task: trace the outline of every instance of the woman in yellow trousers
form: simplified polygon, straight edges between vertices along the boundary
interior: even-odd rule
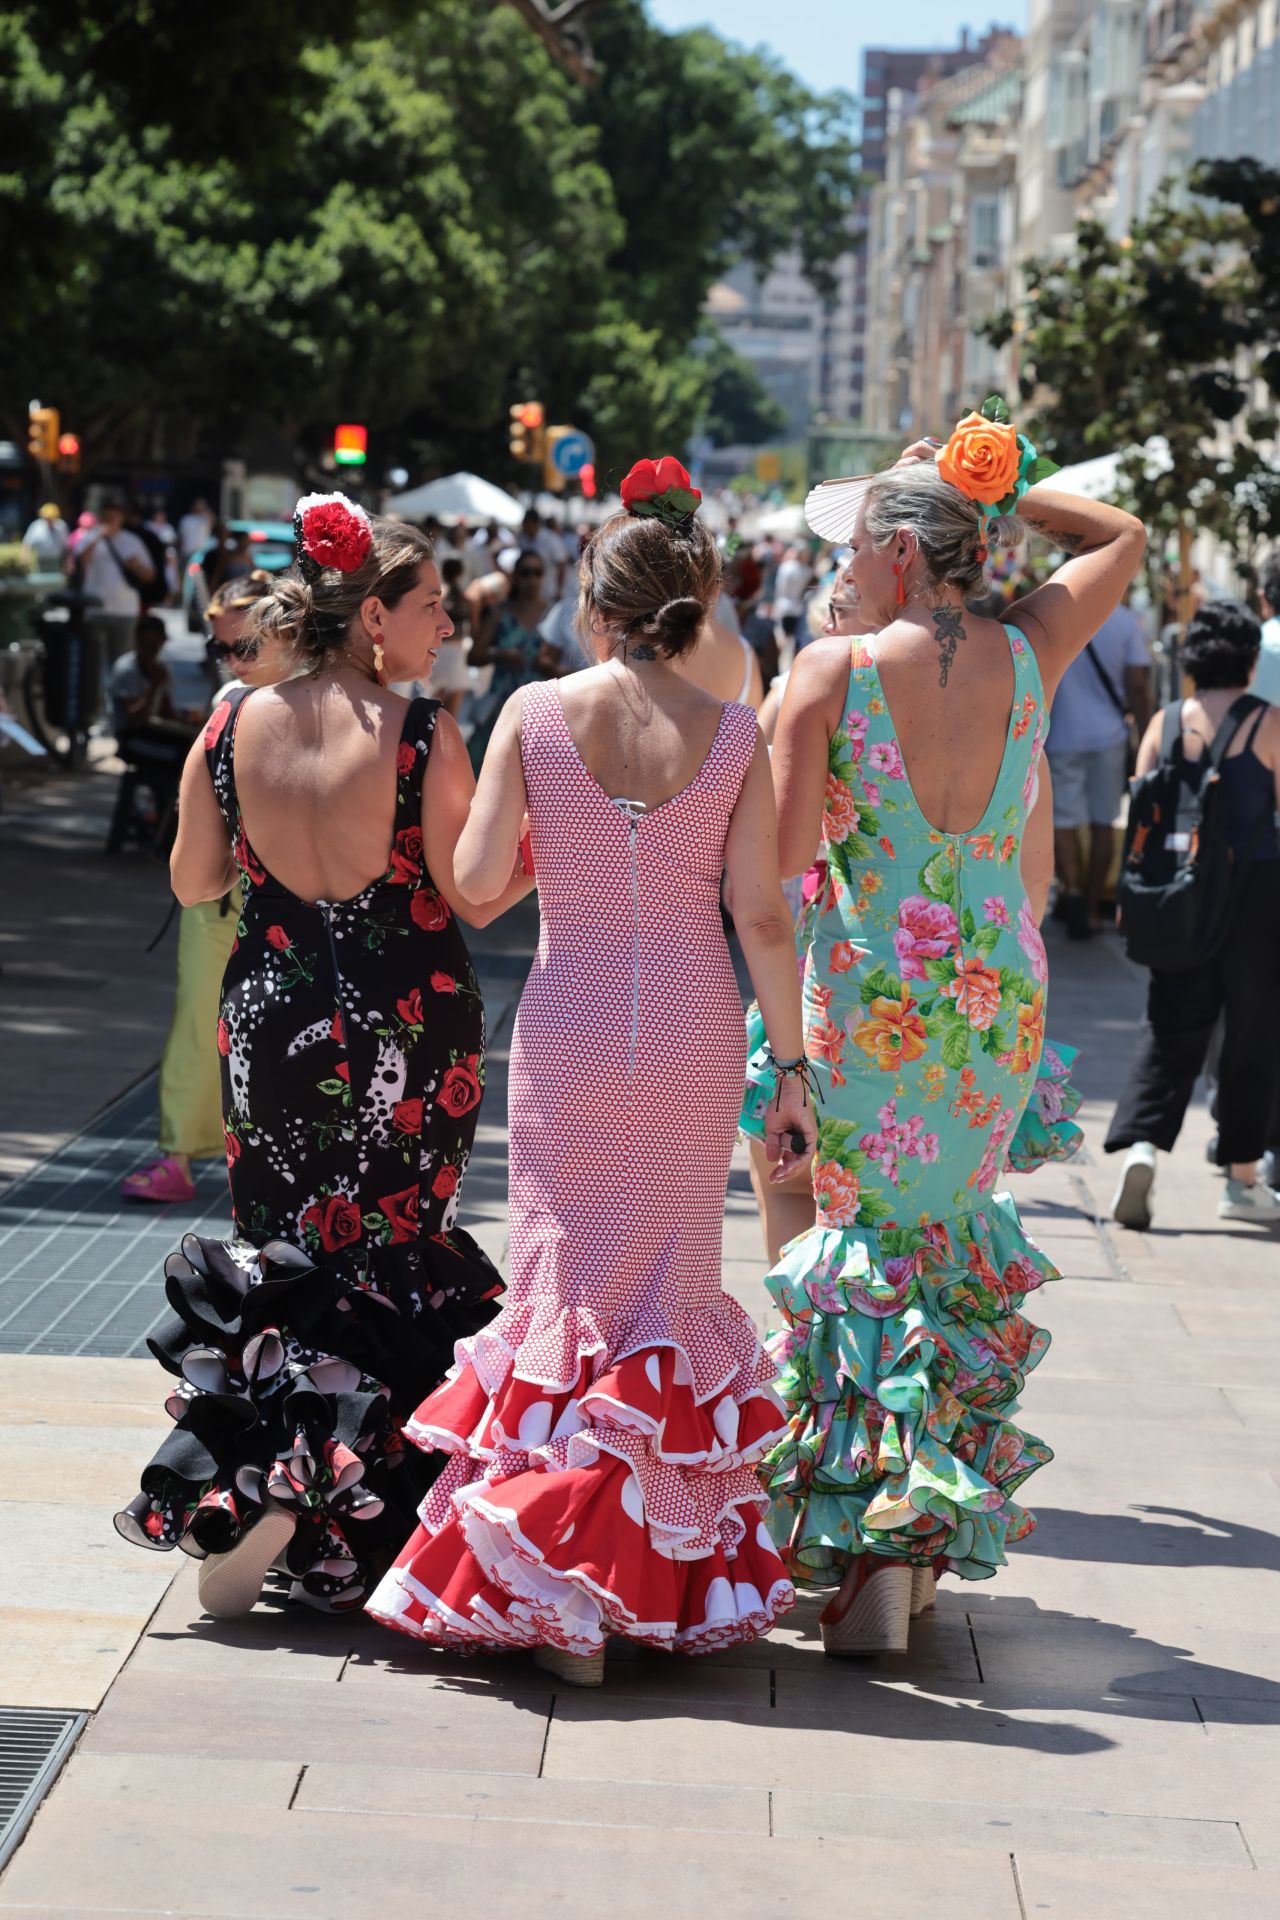
[[[216,1031],[221,983],[239,921],[241,900],[238,883],[223,899],[181,909],[179,922],[176,993],[171,1023],[159,1072],[159,1156],[121,1181],[123,1198],[156,1204],[190,1201],[195,1194],[190,1162],[205,1158],[221,1158],[224,1152]],[[239,640],[248,609],[271,584],[271,575],[261,571],[227,583],[213,598],[206,612],[214,654],[237,675],[217,695],[214,705],[238,685],[256,687],[274,684],[291,670],[272,645],[263,644],[251,658],[240,653]]]

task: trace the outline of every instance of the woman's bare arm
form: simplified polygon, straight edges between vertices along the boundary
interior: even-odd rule
[[[476,870],[461,859],[462,840],[468,832],[478,796],[467,752],[455,720],[444,710],[439,711],[422,793],[422,826],[425,863],[435,885],[461,920],[476,928],[488,925],[533,889],[533,878],[517,872],[518,830],[512,838],[504,863],[493,884],[481,889],[475,884]],[[507,715],[505,709],[490,746],[490,758]]]
[[[1021,858],[1022,880],[1037,923],[1042,923],[1047,910],[1049,894],[1054,872],[1053,808],[1052,777],[1047,756],[1041,756],[1037,772],[1038,793],[1029,814],[1023,839]]]
[[[205,756],[203,733],[194,742],[185,761],[180,787],[176,837],[170,859],[171,889],[184,907],[223,897],[236,879],[230,836],[218,804]]]
[[[802,1012],[793,920],[782,892],[777,855],[777,822],[768,751],[757,731],[756,747],[732,817],[726,843],[726,864],[734,905],[734,925],[751,977],[770,1047],[779,1060],[794,1060],[804,1055]],[[808,1160],[816,1144],[816,1124],[801,1081],[790,1077],[781,1080],[777,1101],[771,1102],[766,1127],[766,1150],[771,1161],[779,1161],[780,1178]],[[803,1152],[793,1152],[789,1139],[792,1130],[803,1136]]]
[[[789,676],[773,744],[773,769],[779,827],[779,860],[783,878],[806,872],[820,845],[830,743],[838,728],[849,671],[850,642],[842,637],[815,642],[800,652]]]
[[[1047,582],[1012,605],[1007,618],[1025,632],[1036,653],[1046,693],[1050,700],[1067,668],[1118,605],[1141,563],[1147,537],[1142,523],[1124,511],[1101,502],[1064,495],[1043,484],[1030,488],[1019,506],[1019,517],[1068,555]]]

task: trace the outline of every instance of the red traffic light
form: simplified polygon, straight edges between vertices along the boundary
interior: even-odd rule
[[[363,424],[343,423],[335,427],[334,446],[334,461],[340,465],[362,465],[366,463],[368,432]]]
[[[583,496],[589,499],[594,498],[596,493],[596,485],[595,468],[593,463],[587,462],[579,469],[578,476]]]
[[[67,459],[77,459],[81,450],[79,438],[74,433],[62,433],[58,440],[58,453],[60,458]]]
[[[522,427],[531,432],[543,426],[546,413],[541,402],[527,402],[511,409],[512,416]]]

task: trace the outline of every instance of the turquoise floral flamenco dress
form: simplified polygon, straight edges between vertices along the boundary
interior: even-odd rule
[[[1026,1235],[1010,1196],[994,1191],[1036,1083],[1045,1041],[1046,953],[1019,874],[1021,841],[1047,714],[1035,656],[1021,632],[1008,626],[1016,687],[999,777],[981,821],[963,835],[935,831],[916,803],[870,647],[854,642],[844,722],[831,741],[824,819],[827,883],[810,928],[804,990],[806,1049],[817,1076],[822,1110],[813,1176],[819,1223],[789,1244],[767,1283],[787,1323],[771,1345],[791,1423],[764,1463],[772,1531],[797,1583],[838,1585],[854,1558],[869,1554],[974,1579],[990,1576],[1035,1523],[1014,1497],[1051,1451],[1015,1420],[1024,1383],[1050,1342],[1021,1312],[1026,1294],[1059,1275]]]

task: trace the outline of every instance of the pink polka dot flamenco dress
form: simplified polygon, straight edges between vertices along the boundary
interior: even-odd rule
[[[699,775],[675,798],[649,810],[608,797],[577,754],[555,684],[526,690],[521,744],[543,927],[513,1036],[510,1073],[511,1278],[504,1309],[487,1328],[458,1344],[458,1365],[404,1428],[410,1441],[452,1456],[421,1508],[421,1523],[367,1604],[380,1622],[434,1644],[493,1649],[540,1648],[598,1658],[610,1634],[685,1653],[705,1652],[766,1633],[795,1596],[766,1528],[757,1464],[786,1431],[768,1360],[751,1319],[720,1285],[722,1213],[746,1060],[741,1006],[718,905],[726,835],[757,735],[753,713],[729,703]]]

